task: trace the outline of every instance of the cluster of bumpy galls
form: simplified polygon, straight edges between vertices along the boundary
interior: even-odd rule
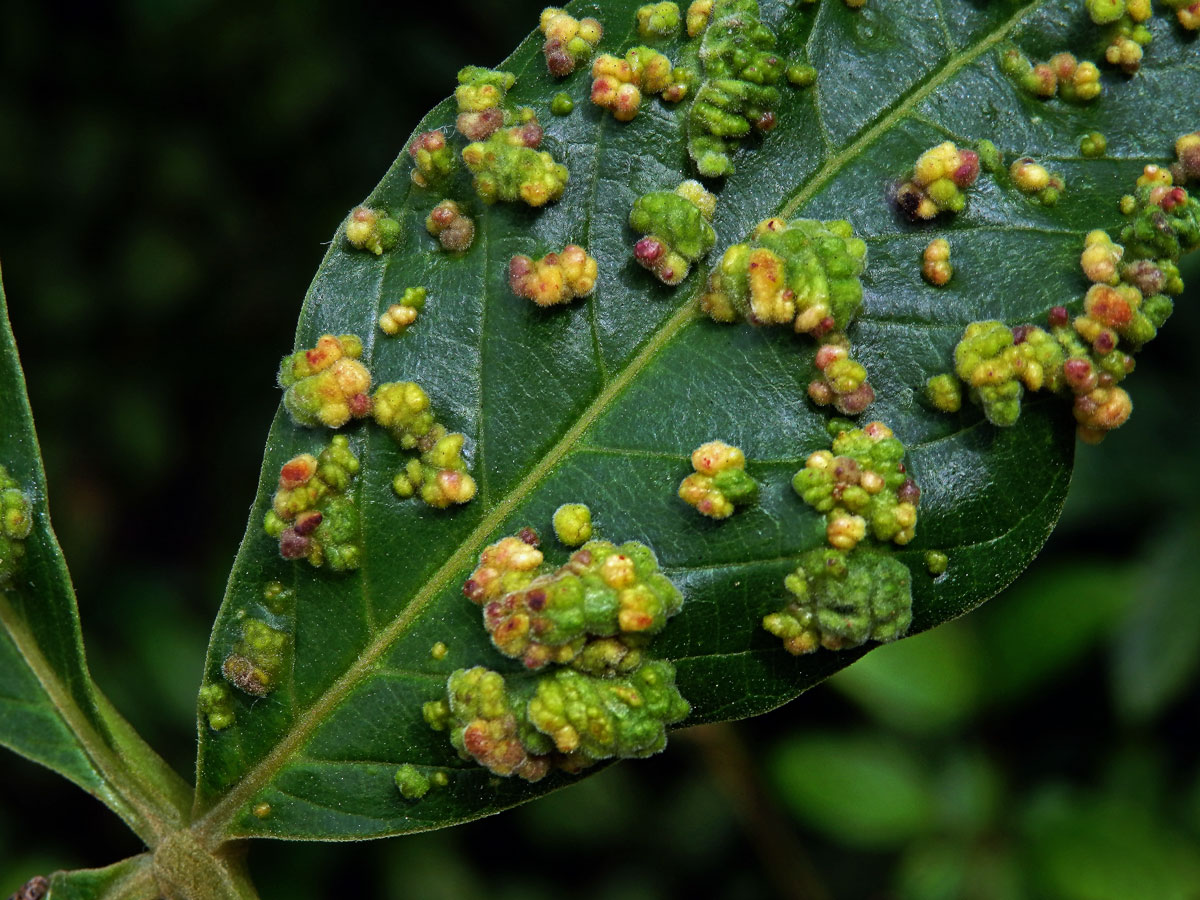
[[[442,131],[432,130],[416,135],[409,147],[409,152],[415,166],[410,175],[412,182],[423,189],[442,182],[452,174],[456,167],[456,158]]]
[[[745,457],[740,449],[718,440],[705,443],[692,453],[691,460],[694,472],[683,479],[678,490],[678,496],[704,516],[719,520],[730,517],[737,507],[752,503],[758,494],[758,484],[745,470]]]
[[[566,167],[556,162],[548,152],[538,150],[542,139],[542,129],[534,121],[526,124],[502,129],[483,141],[470,144],[463,150],[463,159],[474,178],[475,189],[485,203],[524,201],[528,206],[539,207],[561,197],[569,176]]]
[[[727,176],[734,171],[732,153],[738,143],[753,131],[768,132],[774,127],[779,94],[775,86],[785,74],[785,62],[775,53],[776,35],[760,20],[757,0],[717,0],[713,4],[692,5],[687,16],[689,35],[703,31],[699,52],[703,77],[686,119],[688,151],[700,174],[706,177]]]
[[[449,729],[452,746],[498,775],[540,780],[552,766],[575,772],[602,759],[646,756],[663,749],[667,726],[683,719],[691,709],[674,685],[674,668],[667,662],[649,659],[646,649],[651,639],[681,607],[682,595],[659,570],[651,550],[636,541],[617,546],[607,541],[590,540],[556,570],[545,564],[534,530],[525,528],[518,536],[507,537],[486,548],[464,587],[464,595],[483,608],[483,621],[498,651],[537,671],[552,666],[537,678],[510,678],[482,667],[454,671],[447,682],[447,698],[425,704],[425,718],[435,729]]]
[[[519,691],[514,692],[501,674],[480,666],[457,670],[447,680],[447,700],[427,703],[424,708],[425,720],[436,730],[449,730],[451,745],[465,758],[472,758],[494,774],[504,777],[517,776],[531,782],[538,781],[547,774],[551,766],[552,741],[529,724],[526,710],[530,685],[522,684]]]
[[[220,731],[233,725],[236,721],[236,713],[233,701],[233,697],[228,685],[224,681],[202,685],[198,695],[198,711],[213,731]]]
[[[265,696],[277,687],[284,668],[288,639],[286,632],[272,627],[260,619],[248,618],[243,622],[241,639],[234,644],[232,650],[223,663],[222,672],[227,681],[242,692],[259,697]]]
[[[650,549],[634,541],[619,546],[593,539],[574,552],[566,564],[554,571],[544,571],[542,553],[533,545],[518,549],[512,544],[519,539],[507,538],[484,551],[479,566],[466,583],[464,595],[483,607],[484,624],[498,650],[533,670],[550,663],[586,665],[596,662],[599,655],[583,653],[588,644],[597,639],[615,639],[603,655],[605,662],[626,670],[639,660],[638,653],[649,637],[659,632],[683,602],[680,593],[658,569],[658,563]],[[529,541],[531,531],[522,536]]]
[[[236,723],[236,712],[231,685],[254,698],[265,696],[277,688],[286,668],[289,637],[287,629],[274,627],[262,618],[247,617],[247,609],[239,612],[241,635],[234,643],[220,670],[224,680],[207,683],[201,687],[198,697],[198,711],[213,731],[221,731]],[[265,615],[276,618],[294,614],[295,592],[274,580],[264,587],[262,598]]]
[[[438,203],[431,211],[426,219],[426,228],[430,235],[437,238],[443,249],[452,253],[465,252],[473,243],[475,232],[474,220],[464,213],[461,206],[453,199],[445,199]]]
[[[298,425],[339,427],[352,419],[370,416],[405,448],[419,453],[393,481],[394,490],[402,499],[418,494],[425,503],[438,509],[467,502],[475,496],[476,486],[462,454],[465,436],[450,432],[435,419],[428,396],[415,382],[383,383],[370,395],[371,376],[361,361],[362,341],[354,335],[323,335],[314,348],[288,355],[281,364],[279,383],[285,388],[284,405]],[[329,499],[322,516],[306,515],[295,521],[279,512],[278,506],[265,522],[269,534],[280,539],[281,553],[287,558],[307,558],[318,567],[327,561],[335,571],[357,567],[357,510],[348,498]],[[426,300],[425,288],[407,288],[400,301],[383,312],[378,324],[386,334],[396,334],[413,323]],[[303,496],[315,490],[324,495],[320,479],[308,483],[317,470],[308,471],[311,455],[304,454],[286,465],[280,483],[284,497],[291,497],[298,485],[309,485],[299,492]],[[358,467],[344,438],[336,438],[325,453],[340,456],[351,475]],[[345,555],[339,550],[330,557],[330,549],[345,546]]]
[[[511,73],[474,66],[466,66],[457,73],[458,85],[455,90],[455,98],[458,110],[455,129],[470,141],[483,141],[506,125],[518,124],[527,117],[525,111],[512,108],[506,103],[507,92],[515,84],[516,78]]]
[[[417,451],[419,455],[408,462],[404,470],[393,478],[393,490],[401,499],[418,495],[429,506],[440,509],[469,502],[476,494],[476,483],[469,473],[462,453],[465,442],[464,434],[450,432],[437,421],[426,393],[416,382],[392,382],[379,385],[373,397],[372,414],[377,424],[386,429],[402,449]]]
[[[953,266],[951,262],[951,248],[949,242],[943,238],[933,239],[926,247],[922,256],[922,276],[930,284],[940,287],[946,285],[953,276]]]
[[[797,332],[819,338],[845,330],[856,315],[862,303],[861,275],[866,261],[866,244],[854,236],[849,221],[784,220],[773,217],[758,224],[748,243],[731,245],[711,274],[700,304],[715,321],[732,322],[743,318],[760,325],[790,325]]]
[[[509,284],[514,293],[530,300],[541,307],[565,304],[575,299],[590,295],[594,288],[598,271],[596,260],[579,245],[569,244],[559,253],[551,252],[537,260],[524,255],[513,256],[509,265]]]
[[[675,671],[669,662],[651,659],[626,675],[607,678],[597,678],[569,668],[558,669],[551,676],[538,679],[536,691],[526,706],[530,724],[553,741],[555,750],[577,766],[608,758],[640,758],[660,752],[666,745],[666,725],[680,721],[688,715],[690,707],[675,687]]]
[[[378,323],[381,330],[387,335],[395,335],[404,331],[415,322],[426,301],[427,291],[424,287],[408,287],[398,303],[390,305],[380,317]]]
[[[872,422],[860,429],[843,420],[834,420],[829,427],[834,436],[832,450],[816,451],[808,457],[805,467],[796,473],[792,482],[794,490],[804,501],[826,517],[826,538],[833,548],[852,551],[868,534],[876,540],[901,545],[909,543],[914,538],[920,491],[903,464],[905,448],[888,427],[879,422]]]
[[[675,285],[682,281],[690,271],[691,265],[705,256],[713,247],[716,237],[710,222],[715,209],[716,198],[697,181],[687,179],[673,191],[654,191],[639,197],[632,207],[629,218],[630,229],[642,236],[635,244],[634,255],[637,262],[655,274],[664,284]]]
[[[33,521],[31,501],[5,467],[0,464],[0,590],[4,589],[12,580],[25,554],[24,543],[32,529]]]
[[[1088,102],[1099,96],[1102,90],[1099,68],[1089,61],[1079,62],[1073,54],[1066,52],[1058,53],[1045,63],[1033,64],[1025,54],[1012,44],[999,49],[999,65],[1002,72],[1016,82],[1023,90],[1034,96],[1045,99],[1059,96],[1070,102]]]
[[[849,340],[839,333],[819,347],[813,362],[820,375],[808,385],[808,396],[819,406],[831,406],[844,415],[859,415],[875,400],[874,390],[867,381],[867,373],[865,367],[850,356]]]
[[[1064,179],[1056,173],[1052,173],[1031,157],[1023,157],[1014,161],[1008,172],[1014,186],[1023,193],[1033,195],[1042,205],[1053,206],[1057,204],[1066,186]]]
[[[889,555],[865,550],[848,553],[839,549],[819,548],[806,554],[795,571],[785,578],[785,587],[791,596],[785,607],[764,617],[763,626],[768,632],[780,638],[786,650],[794,655],[808,654],[821,647],[831,650],[854,648],[872,640],[883,643],[896,640],[906,634],[911,624],[911,575],[907,567]]]
[[[1105,51],[1105,61],[1130,75],[1135,74],[1140,68],[1144,54],[1143,48],[1152,43],[1153,35],[1147,24],[1153,15],[1151,0],[1084,0],[1084,5],[1095,24],[1112,26],[1108,36],[1109,43]],[[1185,29],[1194,31],[1200,27],[1200,3],[1195,0],[1163,0],[1164,4],[1175,12],[1178,23]]]
[[[603,53],[593,63],[590,99],[595,104],[609,110],[618,121],[627,122],[637,117],[643,94],[660,94],[665,101],[678,102],[687,95],[690,77],[685,71],[676,71],[669,58],[658,51],[643,45],[629,49],[623,58]]]
[[[540,28],[547,39],[542,48],[549,72],[556,77],[564,77],[574,72],[577,66],[589,59],[604,34],[600,22],[592,17],[578,20],[560,8],[548,7],[540,15]]]
[[[762,627],[782,640],[786,650],[795,655],[813,652],[820,647],[835,650],[857,647],[869,640],[888,643],[905,635],[911,623],[911,576],[907,567],[888,554],[860,545],[864,542],[907,544],[914,538],[920,492],[903,463],[905,448],[888,427],[877,421],[859,429],[850,422],[835,420],[829,426],[833,449],[813,452],[793,479],[793,487],[803,500],[825,516],[828,547],[813,550],[803,556],[797,569],[784,580],[790,597],[785,607],[764,617]]]
[[[639,36],[644,40],[668,39],[675,36],[679,31],[682,19],[679,6],[669,0],[663,2],[653,3],[642,6],[636,11],[636,19]]]
[[[1082,272],[1092,284],[1083,298],[1083,313],[1072,317],[1064,306],[1051,309],[1046,328],[1033,325],[1008,326],[996,320],[971,323],[955,350],[955,374],[992,424],[1007,426],[1016,423],[1025,391],[1045,390],[1071,396],[1080,440],[1098,443],[1107,433],[1125,423],[1132,411],[1132,399],[1119,384],[1134,368],[1133,354],[1154,338],[1173,310],[1172,296],[1183,291],[1177,263],[1182,254],[1200,248],[1200,203],[1174,180],[1200,176],[1200,133],[1182,136],[1176,144],[1177,162],[1172,169],[1148,164],[1133,193],[1122,198],[1121,207],[1129,220],[1119,233],[1119,244],[1101,230],[1088,233],[1080,260]],[[935,407],[952,413],[961,406],[961,392],[952,375],[939,375],[927,382],[927,397]]]
[[[300,454],[283,465],[271,509],[264,518],[264,529],[269,536],[278,540],[280,554],[286,559],[306,559],[315,567],[327,566],[334,571],[346,571],[358,568],[361,555],[360,517],[356,504],[346,493],[359,468],[359,461],[350,448],[345,435],[335,435],[320,455]]]
[[[365,250],[379,257],[384,252],[395,248],[399,243],[401,231],[399,223],[384,211],[362,206],[353,209],[346,220],[345,235],[348,244],[356,250]]]
[[[355,335],[325,335],[319,338],[315,347],[297,351],[282,359],[278,377],[279,386],[284,389],[284,405],[296,423],[308,426],[341,427],[353,418],[362,418],[370,412],[370,398],[371,376],[359,359],[362,354],[362,341]]]
[[[569,173],[549,153],[539,150],[544,133],[532,108],[512,105],[506,96],[517,80],[512,73],[469,65],[459,71],[455,97],[458,111],[454,129],[469,141],[461,156],[472,175],[476,192],[485,203],[520,202],[537,207],[561,198]],[[541,29],[546,35],[545,54],[552,73],[564,76],[589,57],[602,36],[602,27],[595,19],[577,20],[559,8],[546,8],[541,17]],[[414,165],[410,175],[417,187],[446,189],[452,181],[458,160],[446,134],[436,129],[416,135],[408,149]],[[476,227],[464,203],[447,197],[434,206],[426,218],[426,228],[447,252],[462,253],[471,247]],[[397,246],[400,235],[400,224],[381,211],[361,207],[352,213],[346,227],[347,240],[354,248],[370,250],[378,255]]]
[[[966,204],[965,190],[975,183],[980,170],[980,157],[977,151],[959,148],[952,142],[947,141],[924,152],[918,159],[911,176],[896,189],[895,198],[897,206],[914,222],[931,220],[944,213],[957,213],[962,211]]]
[[[717,322],[732,322],[744,318],[757,325],[788,325],[823,342],[815,360],[819,375],[809,386],[809,396],[820,405],[832,405],[846,416],[861,413],[875,399],[864,368],[851,358],[845,332],[862,305],[861,275],[866,263],[866,244],[854,236],[849,221],[782,220],[774,217],[758,224],[748,243],[732,245],[711,273],[700,307]]]

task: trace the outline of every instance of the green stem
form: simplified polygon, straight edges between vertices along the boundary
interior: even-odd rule
[[[794,830],[781,814],[757,776],[754,764],[735,726],[727,723],[696,726],[679,732],[678,736],[690,741],[699,752],[709,773],[741,824],[751,846],[755,848],[763,867],[781,900],[830,900],[830,896]]]

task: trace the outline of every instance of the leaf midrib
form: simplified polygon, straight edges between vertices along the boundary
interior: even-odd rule
[[[618,374],[612,377],[576,421],[543,456],[531,471],[488,513],[394,619],[369,644],[346,671],[313,705],[299,715],[284,738],[215,805],[191,826],[198,839],[212,851],[222,844],[240,807],[254,796],[289,760],[333,710],[369,675],[375,664],[425,608],[446,587],[451,578],[471,563],[485,541],[575,447],[577,441],[637,376],[689,323],[700,318],[696,299],[707,273],[698,270],[691,291],[679,308],[643,346]],[[931,93],[1004,38],[1024,18],[1047,1],[1035,0],[1025,5],[969,49],[950,56],[942,66],[884,111],[805,181],[783,203],[776,215],[788,219],[869,145],[895,125]]]

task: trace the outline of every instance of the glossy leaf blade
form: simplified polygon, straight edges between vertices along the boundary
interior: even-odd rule
[[[49,520],[42,464],[3,290],[0,286],[0,453],[0,461],[32,499],[34,522],[22,564],[6,590],[0,591],[0,744],[58,772],[107,804],[146,840],[152,840],[161,827],[155,822],[172,815],[175,823],[181,822],[185,785],[144,743],[96,690],[87,671],[73,587]],[[136,760],[137,775],[129,764]]]
[[[282,410],[272,426],[255,507],[210,644],[207,678],[215,681],[246,611],[258,615],[264,582],[277,578],[296,589],[295,653],[283,686],[265,699],[237,698],[238,725],[217,734],[201,727],[197,826],[208,835],[346,839],[435,828],[503,809],[568,782],[561,774],[531,786],[464,763],[421,721],[420,704],[438,696],[450,670],[479,663],[510,672],[516,667],[493,650],[460,586],[484,545],[529,524],[548,537],[550,514],[561,502],[586,501],[605,537],[646,541],[688,598],[654,648],[675,663],[696,723],[749,716],[777,707],[860,656],[860,651],[789,657],[758,623],[782,597],[781,581],[799,555],[823,542],[823,522],[791,492],[789,479],[810,452],[827,445],[824,414],[806,400],[815,346],[788,333],[711,323],[695,307],[704,265],[677,289],[665,289],[633,263],[626,219],[634,198],[691,177],[678,112],[648,98],[635,121],[622,125],[586,102],[587,72],[551,81],[534,34],[502,66],[519,77],[511,97],[538,110],[548,149],[572,171],[564,199],[542,210],[479,204],[462,175],[448,195],[472,204],[479,236],[463,259],[443,256],[423,231],[424,216],[445,194],[412,187],[404,153],[367,200],[401,219],[403,246],[381,258],[349,252],[339,231],[303,306],[295,346],[310,346],[322,332],[360,334],[375,381],[417,380],[450,428],[466,433],[480,496],[466,507],[443,513],[396,499],[389,486],[404,457],[374,425],[346,431],[365,465],[355,488],[366,521],[364,567],[343,577],[282,560],[260,525],[284,460],[322,447],[329,434],[294,426]],[[1118,225],[1117,201],[1149,158],[1164,160],[1176,135],[1193,128],[1185,100],[1200,87],[1194,47],[1164,26],[1138,79],[1106,78],[1105,97],[1088,108],[1033,101],[997,72],[994,47],[1013,37],[1035,54],[1094,43],[1076,2],[869,4],[858,12],[830,0],[818,5],[763,2],[763,14],[788,46],[805,43],[820,76],[815,91],[784,90],[776,130],[736,154],[737,172],[721,185],[710,265],[767,215],[848,218],[870,247],[864,312],[849,334],[879,396],[867,417],[887,422],[910,448],[910,468],[924,490],[917,540],[898,554],[913,570],[916,631],[972,609],[1015,578],[1042,546],[1065,500],[1075,445],[1069,413],[1059,401],[1030,401],[1016,427],[996,430],[971,406],[955,417],[936,413],[920,399],[925,379],[947,369],[961,329],[972,320],[1041,321],[1050,307],[1083,296],[1077,256],[1087,230]],[[1037,206],[1006,183],[982,177],[962,215],[926,228],[900,221],[886,195],[924,149],[949,137],[963,143],[992,138],[1010,158],[1027,153],[1052,162],[1070,185],[1058,208]],[[703,520],[674,496],[692,449],[715,436],[742,447],[763,489],[759,503],[720,525]],[[595,296],[566,308],[539,310],[510,292],[504,276],[512,254],[539,255],[578,242],[601,261]],[[427,286],[431,298],[417,325],[400,338],[384,338],[375,325],[378,314],[414,284]],[[413,804],[399,798],[390,777],[404,762],[446,769],[451,785]],[[925,286],[919,274],[920,250],[939,234],[952,239],[959,276],[943,291]],[[606,30],[602,51],[633,46],[634,1],[575,10],[600,16]],[[1078,156],[1078,135],[1095,128],[1109,137],[1109,157],[1086,161]],[[951,554],[951,571],[935,583],[923,570],[922,552],[935,547]],[[548,114],[549,98],[564,87],[577,98],[576,112],[562,120]],[[453,107],[448,100],[417,126],[452,131]],[[450,646],[441,662],[428,653],[436,640]]]

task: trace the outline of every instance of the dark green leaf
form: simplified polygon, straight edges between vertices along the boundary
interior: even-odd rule
[[[1044,685],[1069,668],[1110,633],[1133,599],[1134,572],[1128,564],[1088,562],[1059,565],[1039,572],[1006,593],[1002,602],[988,608],[978,633],[984,648],[981,655],[990,662],[984,685],[990,698],[1002,702],[1013,702]]]
[[[1196,522],[1183,522],[1163,537],[1134,587],[1135,601],[1114,640],[1113,667],[1114,698],[1120,712],[1135,720],[1146,720],[1159,713],[1189,687],[1200,659],[1200,605],[1196,601],[1195,587],[1200,576],[1200,561],[1195,552],[1200,531]]]
[[[1105,797],[1085,798],[1049,790],[1033,804],[1026,825],[1029,866],[1040,895],[1075,900],[1117,900],[1137,896],[1181,900],[1193,896],[1200,874],[1200,857],[1193,840],[1174,830],[1148,810],[1142,797],[1133,803]]]
[[[152,871],[152,860],[149,854],[142,854],[100,869],[77,870],[56,872],[49,877],[50,890],[45,900],[154,900],[160,896],[160,891]]]
[[[824,652],[793,659],[759,625],[762,615],[779,604],[782,576],[823,539],[820,520],[791,491],[788,480],[809,453],[827,444],[824,415],[804,397],[813,369],[813,343],[776,330],[714,325],[696,310],[706,266],[671,291],[633,264],[626,217],[636,197],[690,177],[679,112],[647,99],[637,120],[623,125],[587,102],[587,71],[555,84],[547,74],[535,34],[502,66],[519,77],[512,99],[537,109],[550,151],[572,171],[564,199],[538,212],[512,205],[480,206],[462,174],[449,194],[472,205],[479,236],[463,259],[443,256],[423,231],[424,216],[444,194],[413,187],[404,153],[367,200],[400,219],[402,246],[380,258],[349,251],[339,231],[301,311],[296,347],[307,347],[324,332],[360,334],[375,381],[417,380],[450,428],[465,432],[480,496],[466,507],[443,513],[396,499],[389,486],[404,457],[375,426],[347,429],[364,466],[356,487],[366,523],[363,567],[343,576],[284,561],[260,526],[283,461],[324,446],[329,434],[295,426],[281,410],[271,429],[255,506],[212,637],[205,679],[216,682],[246,612],[258,614],[263,583],[276,578],[297,589],[293,659],[282,687],[263,699],[236,696],[237,725],[216,734],[201,727],[198,830],[209,839],[250,835],[334,839],[394,834],[443,826],[529,800],[570,780],[555,774],[532,786],[463,763],[421,720],[420,704],[439,695],[450,670],[475,664],[513,670],[491,647],[460,587],[484,545],[529,524],[546,534],[552,511],[563,501],[588,502],[603,536],[649,543],[688,601],[654,648],[674,662],[695,723],[754,715],[783,704],[861,654]],[[1090,107],[1033,101],[997,73],[994,47],[1013,37],[1041,58],[1067,46],[1093,53],[1095,32],[1076,1],[983,4],[961,0],[869,4],[857,12],[829,0],[818,6],[774,0],[761,6],[788,47],[807,41],[820,77],[815,91],[785,88],[774,132],[736,154],[737,172],[720,186],[713,261],[767,215],[849,218],[870,247],[864,313],[849,332],[879,394],[869,416],[889,423],[910,448],[910,468],[924,490],[917,540],[897,556],[913,570],[916,631],[966,612],[1013,580],[1042,545],[1064,502],[1074,446],[1069,412],[1057,401],[1030,402],[1015,428],[993,429],[972,407],[953,417],[934,413],[919,398],[924,379],[946,369],[961,329],[972,320],[1041,321],[1050,307],[1083,296],[1077,258],[1085,231],[1118,224],[1116,202],[1148,159],[1164,161],[1175,136],[1190,128],[1200,73],[1175,28],[1162,27],[1141,75],[1133,81],[1105,75],[1106,95]],[[925,149],[949,136],[963,143],[992,138],[1008,156],[1036,154],[1066,176],[1070,188],[1054,210],[1034,204],[1005,183],[982,177],[964,214],[928,229],[904,224],[887,201],[888,187]],[[759,503],[721,525],[704,521],[674,497],[692,448],[715,436],[741,446],[763,488]],[[600,259],[599,287],[591,300],[547,312],[511,294],[505,264],[516,252],[539,256],[574,240]],[[399,339],[379,338],[376,317],[414,284],[428,287],[430,300],[417,325]],[[402,801],[391,783],[394,768],[405,762],[446,768],[452,783],[415,804]],[[958,275],[940,292],[925,286],[918,272],[920,251],[935,233],[952,237]],[[603,51],[632,46],[635,0],[616,0],[597,12],[606,29]],[[1108,135],[1110,156],[1095,161],[1078,157],[1078,135],[1094,128]],[[924,571],[921,553],[931,547],[949,552],[951,569],[935,583]],[[576,112],[563,119],[548,114],[549,99],[562,88],[576,97]],[[417,127],[450,129],[454,108],[447,100]],[[450,645],[445,660],[429,658],[435,641]]]
[[[74,591],[49,520],[43,469],[3,291],[0,286],[0,449],[0,461],[32,498],[34,523],[21,567],[0,599],[0,743],[31,759],[57,771],[106,803],[147,841],[164,827],[160,817],[174,815],[173,823],[182,821],[186,800],[186,786],[144,743],[96,690],[86,668]]]
[[[935,821],[935,794],[932,779],[913,752],[899,742],[883,742],[876,736],[806,735],[783,742],[769,763],[772,786],[785,806],[800,820],[840,844],[877,849],[900,847],[926,832]]]

